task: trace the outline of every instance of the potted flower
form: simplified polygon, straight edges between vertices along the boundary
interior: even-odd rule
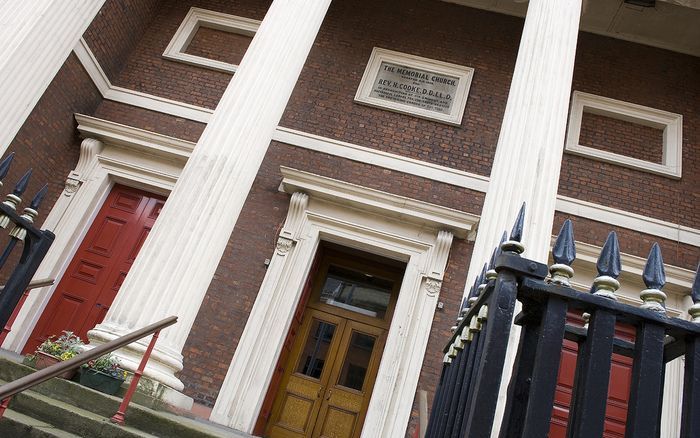
[[[84,345],[80,338],[70,331],[63,331],[63,334],[57,338],[55,336],[51,336],[44,341],[36,350],[34,355],[29,358],[30,362],[33,362],[36,369],[43,369],[56,363],[70,359],[81,352],[81,350]],[[59,376],[66,379],[70,379],[74,375],[76,370],[69,370]]]
[[[107,354],[96,359],[92,360],[81,366],[80,384],[110,395],[116,394],[127,375],[127,372],[119,367],[119,362],[117,358],[111,354]]]

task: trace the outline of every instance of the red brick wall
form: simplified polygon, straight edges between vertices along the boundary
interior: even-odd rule
[[[662,163],[663,141],[663,129],[655,128],[596,114],[584,112],[582,119],[579,140],[578,144],[654,163]]]
[[[211,405],[215,400],[265,273],[264,260],[271,257],[279,230],[285,219],[289,203],[289,195],[278,192],[280,180],[279,166],[283,165],[377,189],[472,212],[480,211],[483,200],[483,194],[367,165],[301,149],[280,143],[273,142],[253,186],[221,262],[196,319],[184,350],[185,365],[180,377],[186,385],[185,393],[202,403]],[[461,298],[471,244],[456,240],[452,251],[441,298],[445,303],[445,309],[437,313],[431,339],[440,339],[439,344],[444,342],[444,335],[453,323]],[[422,376],[420,385],[432,389],[437,377],[426,371]],[[432,367],[437,353],[431,350],[441,347],[431,345],[426,361]]]
[[[222,0],[204,0],[196,1],[160,0],[158,10],[145,33],[128,58],[121,73],[113,81],[115,85],[207,108],[214,108],[233,75],[165,59],[161,56],[192,5],[193,6],[215,11],[261,20],[270,4],[270,0],[244,0],[233,2]],[[227,39],[211,39],[219,45],[212,47],[211,51],[222,52],[227,51],[226,44]]]
[[[126,125],[154,132],[189,141],[196,142],[199,138],[205,128],[205,124],[181,118],[166,115],[157,112],[135,107],[128,105],[111,101],[104,100],[94,112],[94,116]]]
[[[7,149],[6,155],[14,151],[15,158],[10,172],[3,182],[3,193],[10,193],[15,183],[28,169],[33,168],[33,172],[28,189],[23,197],[25,201],[19,208],[25,208],[33,196],[45,183],[49,184],[48,194],[41,206],[36,223],[40,224],[63,190],[66,178],[78,161],[81,140],[76,129],[77,124],[74,118],[74,113],[91,114],[101,99],[99,93],[75,56],[71,53]]]
[[[560,194],[700,229],[700,210],[697,205],[700,194],[700,136],[700,85],[696,79],[700,73],[700,58],[585,33],[580,33],[573,84],[573,89],[677,113],[683,114],[683,177],[679,180],[674,179],[565,153],[559,187]],[[640,155],[641,150],[630,154]],[[616,147],[627,147],[616,143]]]
[[[190,43],[184,51],[185,53],[206,58],[238,65],[241,61],[253,37],[248,36],[205,27],[200,27]]]
[[[105,2],[103,6],[83,36],[109,79],[113,81],[126,62],[137,42],[141,40],[143,34],[159,5],[160,0],[122,0],[116,1],[110,0]]]

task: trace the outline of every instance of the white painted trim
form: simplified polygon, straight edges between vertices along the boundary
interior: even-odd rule
[[[488,177],[393,154],[354,144],[279,126],[273,134],[273,140],[291,145],[380,167],[484,193],[488,190]],[[693,228],[561,195],[557,195],[556,211],[628,229],[694,246],[700,246],[700,229]],[[111,85],[83,39],[75,48],[76,54],[105,99],[204,123],[208,123],[213,110],[186,104],[142,93],[135,92]]]
[[[354,98],[356,102],[379,108],[458,126],[461,124],[466,105],[472,78],[474,73],[473,68],[431,59],[380,48],[374,47],[371,54]],[[371,96],[372,92],[377,84],[377,78],[380,74],[380,68],[383,63],[388,63],[411,69],[417,69],[433,74],[454,78],[458,81],[450,110],[448,114],[411,105]],[[425,93],[429,91],[425,84],[418,87]]]
[[[645,216],[569,197],[558,195],[556,206],[557,211],[575,216],[589,219],[651,235],[694,246],[700,246],[700,230]]]
[[[392,170],[481,192],[485,192],[488,188],[488,177],[402,156],[350,143],[279,126],[273,135],[273,140],[294,146],[381,167]]]
[[[162,56],[168,59],[192,65],[229,73],[234,73],[239,65],[232,64],[186,53],[187,48],[196,34],[200,27],[204,27],[251,37],[256,33],[260,25],[260,21],[199,8],[192,7],[186,16],[166,48]]]
[[[385,217],[391,217],[416,224],[416,225],[451,231],[456,237],[465,238],[474,225],[478,222],[479,216],[463,212],[453,209],[385,192],[287,167],[281,166],[283,180],[279,189],[288,193],[301,192],[307,193],[315,199],[324,199],[361,209],[365,211],[375,212]]]
[[[682,115],[644,106],[578,91],[574,91],[572,96],[571,107],[565,150],[570,153],[645,171],[675,178],[681,178],[682,156]],[[579,144],[582,119],[584,113],[596,114],[615,119],[663,130],[663,143],[662,164],[656,163]]]
[[[213,114],[213,110],[135,91],[112,85],[106,74],[101,67],[84,39],[81,38],[74,51],[79,60],[105,99],[183,118],[207,124]]]
[[[282,168],[285,175],[281,188],[292,193],[288,215],[266,273],[210,419],[250,433],[256,421],[282,347],[276,340],[286,336],[316,251],[321,241],[328,241],[403,261],[407,264],[361,436],[367,438],[402,436],[405,432],[410,415],[452,239],[451,232],[431,230],[414,221],[384,216],[383,212],[395,212],[402,198],[323,177]],[[297,191],[302,176],[306,193]],[[421,211],[414,214],[415,220],[424,220]],[[443,209],[434,205],[435,212]],[[449,226],[453,221],[448,219],[445,224]],[[408,216],[410,211],[401,211]]]

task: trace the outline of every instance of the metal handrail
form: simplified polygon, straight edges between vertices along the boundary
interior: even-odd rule
[[[177,322],[177,316],[172,316],[125,335],[89,350],[82,353],[68,360],[53,365],[6,384],[0,387],[0,400],[5,400],[14,395],[46,381],[63,373],[68,370],[75,369],[91,360],[112,352],[118,349],[159,331],[166,327],[173,325]]]

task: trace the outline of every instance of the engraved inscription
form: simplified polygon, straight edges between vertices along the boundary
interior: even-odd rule
[[[460,79],[456,77],[407,66],[384,61],[380,65],[370,93],[370,97],[386,100],[444,114],[451,114]]]

